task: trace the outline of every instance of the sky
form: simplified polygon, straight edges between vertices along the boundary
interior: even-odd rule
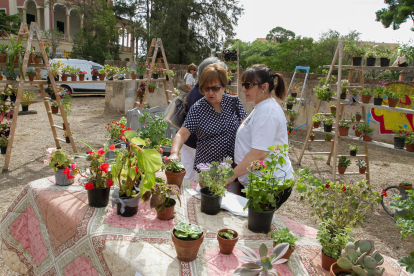
[[[239,18],[238,25],[235,29],[236,34],[235,38],[240,39],[245,42],[252,42],[258,38],[265,38],[271,29],[279,26],[292,31],[298,36],[307,37],[311,37],[317,40],[321,33],[328,31],[330,29],[338,31],[342,35],[348,34],[352,30],[356,30],[361,33],[360,37],[362,41],[374,41],[380,43],[384,42],[389,43],[406,43],[412,38],[414,38],[414,32],[409,29],[414,25],[411,19],[401,25],[399,30],[393,30],[392,27],[384,28],[381,22],[375,21],[376,16],[375,11],[388,7],[383,0],[239,0],[245,9],[243,15]]]

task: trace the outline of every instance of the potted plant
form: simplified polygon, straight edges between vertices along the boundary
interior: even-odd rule
[[[298,93],[301,93],[301,88],[303,85],[303,84],[301,81],[300,83],[296,84],[298,85],[292,84],[291,91],[292,89],[291,95],[292,97],[297,98]]]
[[[143,100],[145,92],[145,88],[144,89],[143,91],[140,87],[140,89],[137,89],[136,92],[136,96],[137,96],[140,103],[141,105],[143,102]],[[144,84],[144,87],[145,85],[145,83],[140,83],[143,84]]]
[[[20,72],[23,72],[21,63],[19,60],[19,56],[20,52],[24,50],[23,46],[22,46],[21,42],[17,41],[14,40],[13,36],[8,36],[11,45],[9,45],[7,49],[6,64],[6,71],[8,72],[8,76],[12,79],[10,80],[14,80],[16,79],[16,75],[14,71],[15,63],[18,63],[18,66],[20,70]]]
[[[185,262],[190,262],[196,259],[198,251],[204,239],[204,233],[202,227],[198,226],[199,225],[188,224],[184,222],[179,222],[173,229],[171,233],[172,240],[174,244],[178,259]]]
[[[297,117],[298,114],[297,111],[293,110],[287,110],[287,112],[289,116],[291,122],[294,122]]]
[[[33,81],[35,76],[36,76],[36,71],[33,69],[29,69],[28,71],[27,69],[26,75],[28,76],[29,80],[29,81]]]
[[[402,95],[402,93],[398,93],[387,90],[384,93],[388,99],[388,106],[391,107],[396,107]]]
[[[341,81],[341,93],[340,98],[341,100],[345,100],[346,99],[347,91],[348,93],[348,88],[343,86],[350,86],[350,84],[348,80],[344,79],[342,80]]]
[[[339,135],[344,136],[348,136],[350,125],[354,123],[355,121],[355,117],[351,117],[349,120],[343,119],[339,122]]]
[[[121,117],[121,118],[118,122],[112,121],[111,123],[107,123],[106,127],[107,131],[105,135],[105,138],[107,138],[109,142],[107,143],[111,144],[114,144],[116,148],[120,148],[122,142],[121,138],[120,138],[122,134],[122,130],[126,129],[126,119],[125,117]]]
[[[137,65],[137,69],[136,71],[139,79],[143,79],[145,68],[143,65],[139,65],[138,67]]]
[[[371,128],[368,124],[362,123],[360,128],[362,129],[363,135],[362,133],[363,139],[363,141],[369,142],[372,141],[373,134],[374,128]]]
[[[400,182],[399,187],[403,189],[408,189],[406,190],[411,189],[412,189],[412,183],[408,181],[401,181],[401,184]]]
[[[356,88],[352,88],[349,92],[350,95],[349,99],[351,100],[352,98],[352,102],[357,102],[357,96],[359,92],[360,91]]]
[[[362,60],[362,56],[364,56],[365,52],[365,51],[363,48],[359,47],[357,47],[354,41],[348,40],[346,43],[345,48],[344,46],[345,51],[349,52],[353,57],[352,61],[352,65],[355,66],[361,66]]]
[[[101,81],[105,80],[105,78],[106,74],[104,69],[99,69],[98,72],[99,78]]]
[[[157,87],[155,83],[151,83],[148,85],[148,89],[149,93],[154,93],[155,92],[155,88]]]
[[[8,45],[2,44],[0,44],[0,63],[5,63],[6,61],[7,54],[8,50]]]
[[[281,275],[273,266],[273,265],[285,263],[288,260],[283,258],[290,245],[286,243],[278,244],[272,251],[270,256],[269,253],[269,249],[263,242],[259,249],[259,256],[252,249],[245,246],[240,246],[239,249],[247,256],[238,256],[238,258],[249,263],[245,263],[235,270],[233,276],[258,275],[275,275],[273,276]]]
[[[316,134],[312,133],[310,135],[310,140],[313,141],[314,141],[315,137],[315,135]]]
[[[6,94],[7,93],[9,97],[11,102],[14,103],[15,103],[17,95],[18,89],[19,88],[15,85],[8,85],[6,89],[4,90],[8,89],[7,90]]]
[[[323,115],[320,114],[316,114],[312,116],[312,120],[314,124],[313,125],[314,128],[318,128],[320,125],[323,118]]]
[[[360,147],[357,145],[349,145],[350,155],[352,156],[356,156],[358,151]]]
[[[85,71],[78,70],[80,71],[78,71],[79,81],[84,81],[85,77],[85,75],[88,73]]]
[[[158,79],[158,71],[159,73],[158,69],[159,69],[157,64],[154,64],[154,66],[152,72],[152,79]],[[150,65],[147,67],[150,68]]]
[[[332,136],[330,134],[325,134],[324,140],[329,142],[330,140],[331,142]]]
[[[183,164],[174,158],[170,163],[168,163],[165,170],[165,174],[167,179],[167,183],[177,185],[180,190],[182,183],[184,177],[186,173],[186,171]]]
[[[332,105],[330,108],[332,116],[335,117],[336,115],[336,107],[337,109],[336,105]]]
[[[376,47],[375,45],[374,47],[366,51],[366,65],[369,66],[375,66],[377,54]]]
[[[362,102],[366,104],[368,104],[372,96],[372,93],[370,89],[369,88],[365,88],[360,91],[360,93],[362,98]]]
[[[232,72],[229,68],[227,71],[227,73],[228,85],[231,85]]]
[[[162,166],[162,160],[160,155],[157,150],[145,147],[150,143],[148,141],[140,138],[134,130],[128,128],[122,131],[122,139],[127,145],[127,150],[121,151],[119,149],[115,149],[116,156],[115,161],[111,163],[112,180],[118,186],[112,194],[112,206],[117,205],[117,214],[126,217],[134,216],[138,210],[138,196],[135,184],[139,181],[140,193],[141,196],[149,189],[153,188],[155,184],[155,174]]]
[[[331,116],[325,116],[324,121],[324,131],[326,132],[330,132],[332,131],[333,117]]]
[[[273,247],[274,247],[279,244],[285,243],[289,243],[289,248],[285,254],[282,258],[285,259],[289,259],[295,248],[295,244],[297,240],[297,238],[290,232],[288,228],[285,228],[281,229],[277,232],[270,232],[269,235],[273,240]]]
[[[142,196],[142,202],[144,203],[150,200],[150,207],[156,209],[157,213],[157,218],[160,220],[169,220],[174,218],[174,208],[176,204],[175,200],[171,198],[171,195],[176,195],[179,201],[181,207],[181,201],[179,196],[180,190],[177,185],[172,185],[161,183],[156,183],[154,187],[146,191]]]
[[[374,89],[374,105],[382,105],[383,100],[383,96],[384,94],[387,90],[384,84],[383,83],[379,83],[381,84],[375,85],[373,91]]]
[[[202,163],[198,164],[197,168],[200,172],[199,174],[200,182],[202,182],[204,186],[200,191],[201,197],[201,212],[211,215],[215,215],[220,211],[222,198],[225,194],[226,188],[226,179],[230,178],[233,174],[233,170],[231,166],[232,162],[231,158],[225,158],[222,162]]]
[[[7,137],[3,135],[0,135],[0,146],[1,154],[6,154],[7,149],[8,141]]]
[[[99,70],[96,68],[92,68],[91,71],[92,80],[96,81],[99,75]]]
[[[127,67],[120,67],[119,69],[118,67],[117,78],[119,80],[124,80],[125,78],[126,73],[130,72],[129,71],[129,68]]]
[[[399,130],[393,130],[394,134],[395,132],[394,143],[394,148],[397,149],[404,149],[405,141],[405,139],[409,134],[407,127],[402,128],[404,127],[399,126]]]
[[[138,133],[141,138],[148,140],[150,148],[158,149],[159,151],[160,145],[164,145],[169,144],[170,140],[171,139],[165,138],[165,132],[167,131],[168,125],[165,121],[165,115],[157,116],[147,112],[143,112],[139,120],[140,123],[143,124],[143,127],[137,130]]]
[[[364,125],[360,123],[358,124],[356,124],[355,127],[355,135],[356,137],[360,137],[361,136],[364,129]]]
[[[408,43],[406,44],[402,44],[397,47],[399,56],[404,56],[407,60],[408,61],[401,64],[399,62],[398,66],[402,67],[406,67],[408,64],[412,64],[412,63],[414,59],[414,47]]]
[[[362,116],[361,112],[357,111],[355,114],[356,122],[360,122],[360,121],[362,117]]]
[[[380,66],[383,67],[388,67],[390,63],[390,61],[389,57],[392,55],[391,51],[387,48],[380,49],[379,47],[379,51],[378,56],[380,59]]]
[[[365,161],[362,159],[358,159],[356,162],[357,165],[359,169],[359,173],[361,174],[365,174],[366,168],[367,170],[367,165]]]
[[[293,185],[295,181],[294,179],[282,179],[275,176],[276,172],[280,170],[280,164],[284,164],[286,162],[284,158],[288,152],[289,146],[285,144],[285,145],[272,146],[267,149],[271,152],[266,153],[267,159],[263,162],[253,162],[248,168],[249,172],[248,179],[248,186],[242,191],[246,193],[248,201],[245,208],[249,208],[248,217],[248,229],[257,233],[268,233],[270,228],[274,212],[280,207],[279,199],[282,194],[289,191]],[[274,195],[264,197],[263,194]]]
[[[410,152],[414,152],[414,133],[412,132],[410,132],[407,136],[406,134],[405,141],[406,151]]]
[[[73,158],[65,154],[63,149],[47,148],[47,159],[43,161],[51,168],[53,168],[55,172],[55,181],[56,185],[64,186],[71,185],[73,182],[74,177],[77,173],[77,166],[73,162]]]
[[[238,233],[234,230],[225,228],[218,231],[217,236],[218,244],[219,242],[220,253],[225,255],[229,255],[232,253],[236,243],[238,242],[238,237],[239,239]]]
[[[66,65],[64,66],[63,66],[61,70],[62,74],[61,77],[62,81],[67,81],[69,74],[71,70],[71,66],[70,65]]]
[[[107,65],[104,65],[104,71],[106,74],[107,80],[113,80],[115,75],[117,75],[119,71],[119,69],[118,67],[110,66],[109,64],[105,64]]]
[[[351,163],[351,159],[350,161],[347,157],[343,156],[342,156],[339,158],[338,165],[338,170],[339,174],[344,174],[347,168]]]
[[[29,92],[25,91],[22,94],[22,111],[28,111],[29,104],[26,103],[29,102],[36,98],[36,94],[32,91]]]
[[[59,109],[57,101],[52,101],[51,104],[51,110],[53,114],[57,114],[59,111]]]
[[[329,84],[323,85],[318,84],[313,90],[317,98],[318,99],[320,100],[329,102],[336,93],[331,89]]]
[[[294,97],[290,96],[287,98],[286,105],[287,110],[291,110],[293,106],[297,101],[298,100]]]
[[[358,240],[353,243],[351,242],[347,243],[338,260],[337,263],[339,267],[346,270],[345,272],[352,272],[352,275],[376,275],[380,276],[384,274],[385,268],[379,266],[383,264],[384,260],[382,256],[375,250],[374,246],[374,242],[371,240]]]
[[[37,64],[39,64],[42,58],[42,53],[40,52],[35,52],[34,55],[34,62]]]
[[[71,79],[71,81],[77,81],[77,77],[79,74],[79,70],[80,72],[79,68],[78,68],[75,66],[71,67],[70,68],[70,72],[69,72]]]

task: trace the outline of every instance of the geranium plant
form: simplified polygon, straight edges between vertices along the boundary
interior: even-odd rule
[[[78,74],[80,76],[84,76],[88,73],[85,71],[79,71]]]
[[[137,70],[137,74],[138,76],[142,76],[144,75],[145,67],[143,65],[139,65],[138,67],[137,65],[137,69],[136,72]]]
[[[24,101],[25,102],[31,101],[35,98],[40,94],[36,94],[32,91],[24,91],[22,94],[22,105],[25,105]]]
[[[98,76],[99,74],[99,70],[96,68],[92,68],[91,73],[92,76]]]
[[[107,125],[105,128],[107,129],[107,133],[105,135],[106,139],[107,138],[113,143],[121,139],[122,130],[125,129],[126,129],[126,119],[125,117],[121,117],[121,118],[118,122],[112,121],[111,123],[107,123]]]
[[[204,186],[208,187],[213,196],[224,196],[225,194],[227,181],[225,180],[233,176],[234,172],[231,166],[232,162],[232,158],[224,158],[222,162],[201,163],[196,166],[200,171],[199,175],[200,179]]]

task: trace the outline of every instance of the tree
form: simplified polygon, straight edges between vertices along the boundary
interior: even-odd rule
[[[388,6],[388,8],[384,8],[376,12],[376,21],[381,22],[386,29],[392,25],[393,30],[399,29],[401,24],[405,22],[410,18],[414,22],[414,0],[386,0],[384,1]],[[414,27],[412,27],[411,30],[414,31]]]
[[[19,30],[20,25],[21,23],[20,14],[9,15],[9,14],[4,13],[0,13],[0,37],[5,38],[7,38],[9,33],[11,33],[17,35]]]
[[[295,34],[293,31],[287,30],[283,28],[278,26],[278,27],[273,28],[266,37],[266,40],[270,42],[274,42],[283,43],[295,38]]]
[[[51,56],[52,60],[54,58],[56,54],[56,50],[60,43],[62,41],[65,39],[64,34],[65,33],[63,33],[57,29],[48,29],[50,30],[43,31],[43,36],[45,36],[47,41],[51,44],[52,51]]]

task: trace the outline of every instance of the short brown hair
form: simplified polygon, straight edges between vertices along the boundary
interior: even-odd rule
[[[197,66],[193,63],[192,63],[189,65],[188,66],[187,72],[190,73],[191,70],[197,71]]]
[[[225,87],[226,87],[228,83],[227,74],[226,69],[222,66],[218,64],[211,64],[207,66],[206,66],[204,70],[202,71],[199,82],[200,91],[203,95],[202,88],[207,86],[213,83],[218,80],[224,88]]]

